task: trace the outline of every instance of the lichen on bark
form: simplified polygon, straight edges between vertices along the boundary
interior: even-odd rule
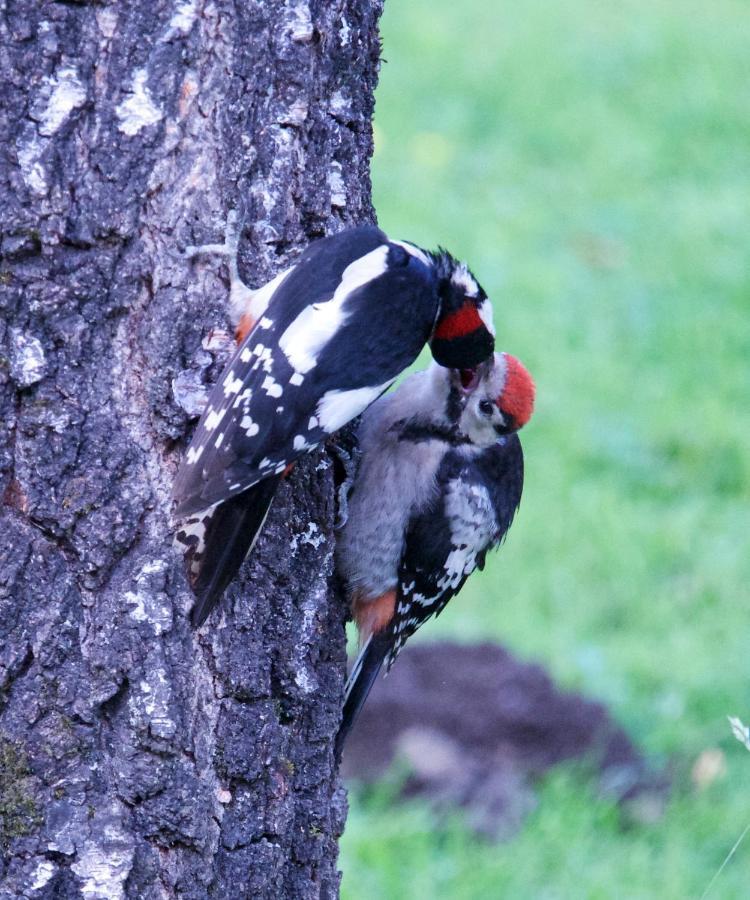
[[[39,828],[42,821],[32,785],[33,779],[27,756],[22,747],[0,735],[0,850],[7,852],[12,839],[30,834]]]
[[[67,897],[325,897],[337,894],[336,843],[346,813],[330,750],[339,715],[345,663],[342,604],[330,585],[333,526],[333,474],[325,450],[308,458],[280,493],[256,553],[206,628],[194,634],[186,620],[191,598],[171,539],[170,486],[196,412],[180,406],[173,387],[215,378],[217,365],[207,334],[227,327],[228,289],[226,259],[185,253],[187,247],[223,242],[230,217],[238,223],[239,270],[250,286],[260,285],[316,237],[373,218],[369,192],[372,97],[379,62],[378,3],[181,0],[102,5],[15,0],[0,15],[0,146],[0,533],[0,731],[28,764],[33,806],[6,844],[0,869],[0,896]]]

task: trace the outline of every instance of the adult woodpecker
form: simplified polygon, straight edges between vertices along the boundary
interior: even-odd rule
[[[361,461],[348,501],[348,519],[337,543],[336,563],[347,589],[362,648],[347,682],[343,719],[336,741],[336,757],[384,662],[388,671],[406,640],[431,616],[439,614],[476,568],[483,568],[487,552],[498,545],[507,533],[520,502],[523,483],[523,454],[517,431],[531,418],[535,390],[531,376],[519,361],[506,353],[499,353],[473,373],[446,370],[435,365],[406,379],[397,391],[373,404],[363,416],[359,429]]]
[[[369,406],[417,356],[427,341],[439,365],[470,370],[489,358],[495,346],[491,307],[486,295],[467,267],[444,251],[428,252],[408,242],[390,240],[377,227],[364,225],[312,243],[295,264],[252,294],[238,326],[240,344],[209,398],[174,484],[175,519],[182,522],[175,537],[184,549],[190,579],[197,600],[191,616],[196,627],[204,621],[254,545],[280,480],[299,456],[310,451]]]

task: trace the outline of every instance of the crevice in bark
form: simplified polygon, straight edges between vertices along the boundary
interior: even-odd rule
[[[211,328],[227,328],[228,296],[223,259],[186,259],[183,248],[222,239],[230,209],[240,211],[240,271],[256,287],[287,264],[312,238],[374,217],[369,196],[370,117],[377,70],[377,4],[353,0],[318,6],[299,0],[236,4],[223,0],[160,1],[116,5],[18,1],[0,18],[0,72],[5,84],[0,130],[6,152],[0,164],[0,484],[0,732],[27,762],[23,794],[36,811],[8,841],[0,865],[0,894],[38,897],[328,897],[337,894],[336,845],[346,806],[334,772],[330,743],[337,727],[345,664],[342,604],[329,585],[333,542],[333,474],[324,454],[305,461],[278,496],[261,543],[209,623],[196,635],[186,620],[191,598],[171,539],[170,484],[193,423],[173,396],[173,379],[191,368],[204,380],[220,368],[200,343]],[[308,542],[310,522],[317,527],[318,546]]]

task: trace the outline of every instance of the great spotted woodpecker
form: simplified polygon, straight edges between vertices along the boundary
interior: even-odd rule
[[[529,372],[513,356],[499,353],[474,372],[452,371],[435,366],[407,378],[397,391],[373,404],[363,416],[359,429],[361,460],[348,502],[348,519],[337,543],[336,566],[347,589],[362,648],[347,683],[343,719],[335,746],[339,757],[345,739],[384,662],[388,671],[408,638],[431,616],[439,614],[476,567],[483,568],[487,552],[502,541],[520,504],[523,482],[523,454],[517,432],[532,414],[535,388]]]
[[[314,448],[356,416],[386,390],[429,342],[434,359],[442,366],[470,370],[491,356],[495,342],[490,302],[468,268],[441,249],[433,254],[407,242],[390,240],[375,226],[356,227],[311,244],[296,264],[250,295],[239,329],[240,345],[212,392],[174,483],[175,519],[181,522],[175,538],[183,546],[196,602],[192,615],[194,625],[202,624],[252,548],[264,522],[279,481],[298,457]]]

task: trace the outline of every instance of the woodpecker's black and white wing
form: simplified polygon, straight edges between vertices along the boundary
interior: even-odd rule
[[[483,569],[487,552],[497,546],[507,533],[520,503],[523,484],[523,456],[520,439],[513,433],[494,446],[469,456],[461,447],[454,448],[446,454],[437,475],[438,493],[434,501],[411,520],[407,529],[401,562],[394,614],[388,628],[392,641],[386,665],[389,670],[405,642],[426,620],[442,611],[450,599],[459,592],[469,575],[477,568]]]
[[[439,308],[436,265],[430,255],[410,244],[391,241],[376,227],[360,227],[317,241],[305,251],[297,264],[277,279],[273,291],[260,292],[266,309],[228,365],[211,394],[175,483],[176,519],[185,518],[243,492],[261,480],[282,473],[291,462],[320,443],[371,404],[417,356],[432,333]]]
[[[277,488],[282,476],[278,475],[261,481],[242,493],[191,516],[182,522],[175,536],[175,540],[182,550],[186,561],[188,578],[196,598],[191,614],[192,623],[196,628],[202,625],[236,574],[247,555],[251,552],[266,519]]]

